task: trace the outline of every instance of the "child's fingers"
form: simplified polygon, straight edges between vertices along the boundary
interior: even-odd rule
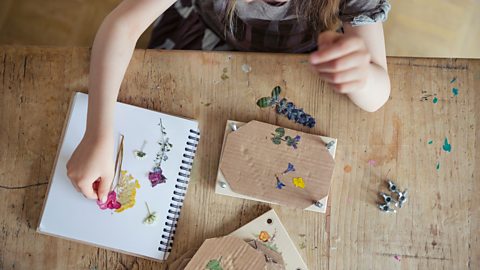
[[[88,181],[83,181],[78,184],[78,186],[80,190],[80,192],[84,194],[88,199],[92,199],[93,200],[98,198],[96,193],[93,189],[92,182]]]
[[[319,64],[314,66],[317,71],[322,72],[338,72],[348,70],[356,67],[365,65],[370,63],[371,58],[369,53],[362,51],[357,51],[359,52],[354,52],[343,57],[336,59],[330,61],[325,63]]]
[[[99,184],[98,191],[98,199],[104,203],[106,202],[108,195],[108,194],[110,191],[111,184],[113,180],[113,175],[109,174],[108,175],[102,176]]]
[[[364,79],[367,75],[367,69],[358,67],[357,68],[353,68],[345,71],[332,73],[326,72],[324,73],[320,72],[319,74],[321,78],[330,83],[336,84],[340,84]]]
[[[327,62],[341,57],[359,50],[364,50],[365,46],[363,42],[360,38],[356,37],[349,37],[347,38],[342,38],[338,40],[338,41],[331,45],[326,48],[322,49],[311,54],[310,58],[310,62],[315,65]]]

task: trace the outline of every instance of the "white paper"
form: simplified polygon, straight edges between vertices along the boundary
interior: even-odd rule
[[[172,215],[168,213],[175,186],[181,166],[188,136],[192,135],[189,130],[198,130],[197,122],[152,111],[117,102],[116,109],[115,131],[117,136],[124,134],[124,151],[122,169],[138,179],[141,187],[137,190],[135,206],[120,213],[115,212],[109,209],[101,210],[95,201],[84,198],[72,185],[66,174],[66,164],[74,150],[82,138],[85,130],[88,99],[86,94],[76,93],[73,104],[72,110],[51,181],[48,195],[39,227],[39,232],[92,244],[98,246],[156,259],[163,259],[165,254],[158,250],[162,236],[165,227],[166,217]],[[159,150],[160,128],[159,124],[160,118],[170,141],[173,145],[171,151],[167,153],[169,159],[162,162],[161,168],[167,179],[165,183],[152,187],[147,174],[154,166],[154,159]],[[146,225],[142,223],[148,213],[144,202],[149,204],[150,210],[157,213],[158,219],[155,225]],[[143,150],[148,155],[145,159],[139,160],[134,156],[133,151],[141,148],[144,141],[148,142]],[[117,149],[112,153],[114,162]]]

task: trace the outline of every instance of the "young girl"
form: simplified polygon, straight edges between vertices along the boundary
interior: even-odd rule
[[[124,0],[103,22],[96,36],[92,49],[89,84],[89,103],[86,132],[67,165],[68,176],[77,190],[90,199],[97,199],[105,202],[113,178],[114,164],[112,156],[114,144],[113,137],[114,107],[120,86],[138,38],[156,18],[150,46],[167,49],[230,50],[276,52],[310,53],[310,63],[313,70],[337,92],[348,96],[352,102],[364,110],[373,112],[382,107],[390,95],[390,85],[387,69],[382,23],[386,19],[390,6],[386,0],[180,0]],[[100,180],[98,190],[94,190],[92,185],[95,180]]]

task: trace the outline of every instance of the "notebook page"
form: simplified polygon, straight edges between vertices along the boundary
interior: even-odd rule
[[[66,174],[66,164],[75,148],[81,140],[85,130],[88,96],[82,93],[77,93],[74,98],[72,110],[52,178],[48,195],[39,227],[40,232],[92,244],[98,246],[161,260],[165,255],[159,248],[165,226],[166,216],[172,216],[168,212],[182,162],[188,136],[192,135],[189,130],[198,130],[198,125],[196,121],[188,120],[120,103],[116,104],[115,135],[124,134],[124,149],[122,170],[126,171],[139,181],[140,187],[136,193],[135,205],[131,208],[119,213],[109,209],[101,210],[95,201],[85,199],[72,185]],[[161,168],[167,179],[165,183],[152,187],[147,174],[154,166],[154,160],[161,147],[157,143],[160,139],[160,118],[172,147],[171,151],[167,153],[168,159],[162,162]],[[148,213],[145,202],[149,205],[150,210],[156,212],[158,221],[153,225],[146,225],[142,223]],[[134,154],[134,150],[139,150],[146,141],[143,151],[148,155],[142,160],[137,159]],[[117,145],[113,154],[114,161],[117,149]]]

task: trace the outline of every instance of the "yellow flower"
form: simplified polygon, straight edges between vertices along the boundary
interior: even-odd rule
[[[268,232],[264,231],[261,231],[258,237],[259,239],[260,240],[264,242],[267,242],[270,238],[270,234],[269,236]]]
[[[121,206],[120,208],[115,210],[115,212],[119,213],[134,206],[136,202],[136,189],[140,188],[139,182],[133,176],[129,174],[127,175],[127,171],[122,171],[121,173],[119,182],[117,186],[117,194],[118,202],[120,202]]]
[[[297,177],[299,178],[293,178],[293,183],[295,186],[303,189],[305,186],[305,184],[302,177]]]

